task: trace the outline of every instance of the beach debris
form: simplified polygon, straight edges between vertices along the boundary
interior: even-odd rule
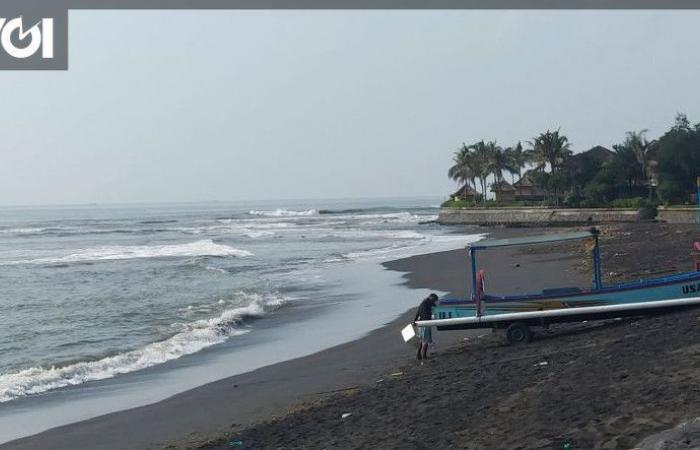
[[[353,414],[349,413],[344,413],[341,415],[341,419],[345,419],[351,416]]]
[[[547,366],[548,364],[548,362],[546,361],[541,361],[543,362],[536,363],[535,366]]]
[[[381,383],[385,380],[384,379],[380,379],[375,382],[377,383]]]
[[[573,450],[573,445],[570,440],[567,440],[563,442],[561,448],[563,450]]]
[[[236,448],[243,448],[244,446],[244,444],[242,440],[238,439],[234,439],[229,442],[229,447]]]
[[[392,373],[391,376],[399,376],[403,375],[403,372],[394,372],[396,373]]]

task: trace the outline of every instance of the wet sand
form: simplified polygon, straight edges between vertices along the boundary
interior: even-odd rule
[[[556,327],[525,346],[505,347],[501,336],[485,330],[437,333],[433,362],[419,368],[413,361],[414,348],[402,342],[398,331],[412,319],[413,310],[364,338],[312,355],[212,383],[152,405],[103,416],[9,443],[0,448],[108,449],[197,447],[227,449],[241,441],[244,448],[559,448],[568,441],[576,448],[630,448],[645,436],[673,426],[684,419],[700,415],[700,387],[695,386],[700,374],[700,337],[698,310],[644,319],[601,322]],[[654,224],[604,228],[603,239],[604,272],[616,281],[624,273],[637,275],[662,268],[686,270],[690,266],[688,240],[700,234],[694,229]],[[590,271],[578,245],[564,245],[550,250],[496,250],[480,261],[487,270],[487,289],[497,292],[535,291],[543,286],[584,285],[590,281]],[[386,264],[387,268],[406,272],[406,285],[451,292],[450,296],[466,296],[469,267],[465,250],[414,257]],[[501,230],[503,234],[525,234],[535,230]]]
[[[401,340],[400,329],[412,321],[414,310],[400,314],[396,320],[360,339],[309,356],[280,363],[199,387],[154,404],[109,414],[92,419],[56,428],[31,436],[0,445],[0,449],[136,449],[165,447],[186,448],[200,445],[262,421],[284,416],[291,411],[316,403],[334,392],[346,392],[372,386],[395,368],[413,360],[415,350]],[[418,260],[427,270],[440,275],[440,280],[426,285],[440,288],[460,296],[466,295],[468,265],[465,250],[426,256]],[[440,336],[436,343],[438,351],[451,347],[473,332],[457,332]],[[396,270],[406,271],[411,268],[400,261],[391,267]],[[508,230],[498,230],[499,235],[519,232]],[[422,298],[415,297],[416,306]]]
[[[479,336],[470,336],[459,345],[439,352],[430,364],[397,366],[377,384],[320,401],[317,406],[231,434],[228,439],[242,442],[245,448],[370,448],[560,449],[568,444],[575,449],[622,449],[635,447],[646,437],[700,415],[700,310],[694,309],[659,316],[562,325],[540,334],[529,345],[505,346],[501,336],[485,332]],[[605,270],[609,279],[629,279],[645,273],[689,268],[689,244],[700,232],[694,227],[644,224],[640,225],[604,227],[603,236]],[[413,268],[406,281],[413,286],[425,286],[442,279],[444,288],[456,288],[441,261],[459,262],[460,256],[455,252],[414,258],[389,264],[396,268]],[[545,265],[560,259],[560,269],[571,259],[542,250],[526,249],[514,258],[547,273],[541,277],[554,276]],[[644,442],[644,448],[700,448],[700,432],[698,436],[663,442]],[[588,270],[584,259],[572,264],[583,274]],[[222,440],[220,444],[206,448],[228,449],[231,441]],[[528,258],[539,256],[542,262],[534,263]],[[574,244],[567,247],[572,252],[579,250]]]

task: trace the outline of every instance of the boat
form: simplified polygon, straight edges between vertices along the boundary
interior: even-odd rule
[[[505,329],[508,342],[530,341],[532,334],[529,328],[533,326],[547,327],[551,323],[601,319],[634,315],[641,315],[700,305],[700,271],[682,273],[653,279],[606,285],[602,284],[599,231],[594,228],[584,232],[560,233],[536,236],[476,241],[467,246],[471,262],[471,275],[472,293],[469,299],[441,299],[433,309],[433,320],[417,322],[423,326],[437,326],[438,330],[485,328]],[[478,252],[506,247],[539,245],[578,240],[585,241],[592,255],[593,283],[590,288],[566,287],[547,288],[539,292],[514,295],[497,295],[485,292],[485,272],[478,267]]]

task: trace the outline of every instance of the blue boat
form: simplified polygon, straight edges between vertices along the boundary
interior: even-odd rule
[[[502,328],[507,330],[507,337],[510,342],[529,341],[531,336],[530,326],[547,326],[551,323],[597,319],[652,313],[700,304],[700,272],[690,272],[648,280],[607,285],[603,285],[601,279],[601,263],[598,230],[592,228],[590,231],[529,237],[478,241],[467,246],[471,262],[472,296],[468,299],[441,299],[433,311],[433,320],[418,323],[418,325],[436,325],[439,330],[478,328]],[[573,287],[549,288],[536,293],[500,296],[484,292],[484,271],[478,268],[478,252],[505,247],[553,243],[587,239],[592,253],[594,278],[592,287],[588,289]]]

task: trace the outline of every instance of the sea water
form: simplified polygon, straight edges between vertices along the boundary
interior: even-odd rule
[[[354,339],[390,320],[421,299],[396,293],[400,278],[381,269],[380,262],[414,254],[457,248],[482,236],[475,232],[469,236],[435,224],[438,199],[373,200],[42,207],[0,209],[0,268],[2,323],[0,327],[0,416],[15,424],[0,430],[0,442],[64,423],[157,400],[187,388]],[[60,419],[52,416],[51,409],[62,410]]]

